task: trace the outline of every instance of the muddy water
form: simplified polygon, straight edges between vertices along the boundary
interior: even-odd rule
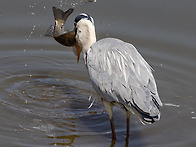
[[[84,12],[88,13],[93,16],[96,26],[97,38],[100,39],[106,37],[115,37],[134,44],[140,52],[153,68],[160,96],[164,105],[161,109],[162,116],[160,121],[152,125],[141,125],[138,119],[132,115],[129,142],[129,146],[195,146],[196,118],[196,94],[195,90],[196,86],[196,41],[196,33],[195,28],[196,24],[195,13],[196,15],[195,1],[176,1],[162,0],[154,1],[150,0],[145,2],[137,1],[98,0],[94,3],[80,0],[69,1],[57,0],[40,1],[36,0],[27,0],[15,1],[7,0],[1,2],[0,17],[1,21],[0,26],[0,130],[0,146],[26,147],[27,146],[85,146],[110,146],[111,142],[110,124],[107,113],[101,102],[97,101],[89,110],[88,108],[91,103],[88,99],[90,95],[92,99],[98,97],[94,91],[88,78],[87,72],[82,60],[77,64],[71,48],[64,47],[55,42],[52,38],[43,37],[48,27],[53,23],[52,5],[65,10],[70,7],[74,7],[75,11],[68,20],[66,29],[73,29],[73,20],[79,13]],[[117,137],[116,147],[125,146],[126,129],[125,114],[120,109],[115,109],[115,121]]]

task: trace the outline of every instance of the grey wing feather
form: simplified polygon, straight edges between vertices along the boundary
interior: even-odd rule
[[[103,39],[95,43],[87,53],[87,66],[89,73],[91,81],[96,91],[103,97],[109,101],[119,103],[125,105],[125,107],[133,106],[142,116],[147,121],[151,119],[154,121],[151,117],[159,117],[159,106],[163,106],[159,98],[156,85],[154,78],[152,74],[152,69],[149,65],[138,52],[134,46],[130,44],[117,39],[107,38],[108,39]]]

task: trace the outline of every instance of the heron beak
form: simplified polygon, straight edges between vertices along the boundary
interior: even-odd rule
[[[79,62],[80,54],[82,50],[82,49],[77,42],[77,40],[75,45],[76,49],[77,59],[77,64]]]

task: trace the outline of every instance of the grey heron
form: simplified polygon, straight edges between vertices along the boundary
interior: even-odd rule
[[[98,41],[96,39],[95,27],[93,18],[89,14],[82,13],[76,17],[74,21],[74,30],[75,34],[73,43],[76,50],[77,60],[78,62],[81,51],[84,59],[84,60],[92,85],[96,91],[100,95],[100,99],[102,100],[109,115],[111,125],[112,135],[112,140],[116,140],[116,137],[113,119],[113,106],[116,106],[126,111],[127,125],[127,136],[129,136],[129,127],[130,113],[137,114],[137,115],[143,124],[150,124],[160,119],[160,106],[162,106],[162,103],[159,97],[154,77],[152,73],[152,68],[144,59],[134,46],[131,44],[115,38],[105,38]],[[60,21],[56,20],[57,29],[58,24],[62,27],[62,23],[58,23]],[[58,13],[61,11],[55,11],[59,14],[65,14],[63,13]],[[67,40],[66,36],[64,39]],[[56,40],[58,41],[58,37]],[[62,42],[59,43],[63,44]]]

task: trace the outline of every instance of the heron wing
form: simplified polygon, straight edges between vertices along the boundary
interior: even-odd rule
[[[137,110],[150,116],[157,116],[159,113],[159,105],[162,105],[158,95],[156,84],[154,78],[152,74],[152,69],[139,53],[133,45],[114,38],[106,38],[108,39],[103,39],[95,43],[87,53],[87,66],[90,78],[93,85],[95,89],[100,95],[106,99],[111,102],[116,102],[130,106],[134,106]]]

